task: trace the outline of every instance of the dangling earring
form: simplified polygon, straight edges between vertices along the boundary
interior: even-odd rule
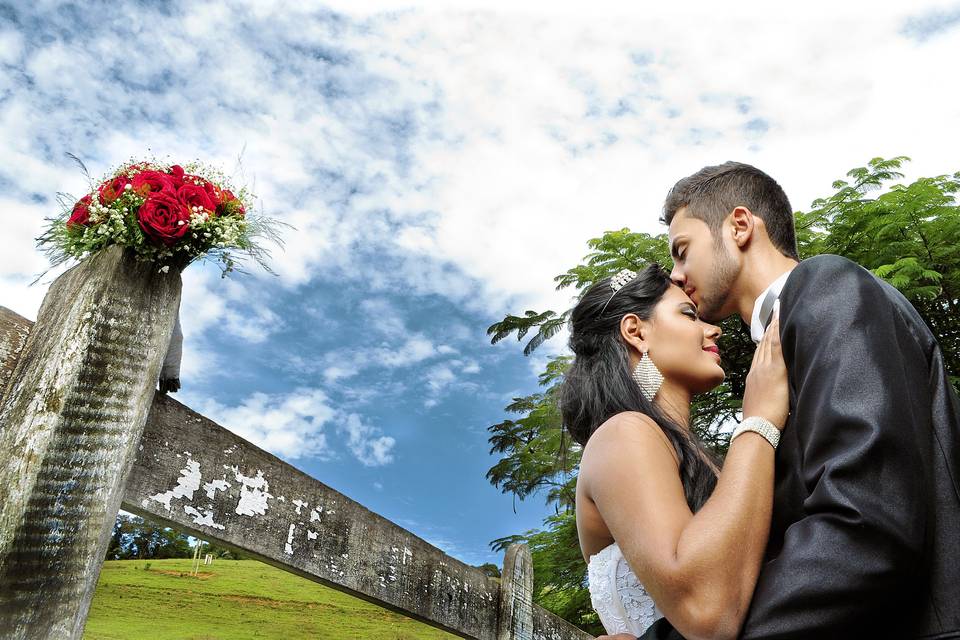
[[[663,376],[652,360],[646,352],[641,352],[641,359],[633,370],[632,376],[634,380],[638,385],[642,393],[648,400],[652,402],[664,380]]]

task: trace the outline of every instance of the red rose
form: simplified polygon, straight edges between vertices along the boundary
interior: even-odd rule
[[[123,193],[125,186],[130,180],[125,176],[119,176],[108,180],[101,184],[98,189],[98,193],[100,202],[106,205],[112,203]]]
[[[174,165],[170,167],[169,174],[172,177],[175,184],[178,188],[185,183],[185,173],[183,168],[179,165]]]
[[[172,178],[168,175],[164,173],[150,170],[141,172],[134,176],[131,182],[133,190],[142,196],[146,197],[153,193],[165,192],[174,197],[176,196],[176,187]]]
[[[225,189],[220,192],[220,198],[217,210],[217,215],[226,215],[233,214],[241,216],[245,216],[245,209],[242,203],[230,190]]]
[[[138,213],[138,220],[140,227],[147,236],[156,242],[169,246],[174,245],[187,231],[189,227],[189,210],[174,196],[164,191],[158,191],[150,193]]]
[[[219,204],[221,199],[221,191],[219,187],[213,183],[208,181],[203,181],[202,184],[208,195],[213,203]]]
[[[68,228],[77,225],[85,226],[85,225],[89,224],[89,207],[92,203],[92,199],[91,195],[86,195],[77,202],[74,207],[71,215],[66,224]]]
[[[202,187],[194,184],[186,183],[178,189],[177,194],[178,200],[191,211],[193,207],[198,206],[209,212],[213,212],[215,208],[214,201],[211,200],[206,190]]]
[[[184,174],[183,179],[184,184],[196,185],[202,187],[207,193],[211,203],[218,203],[220,199],[220,190],[215,184],[199,176],[191,174]]]

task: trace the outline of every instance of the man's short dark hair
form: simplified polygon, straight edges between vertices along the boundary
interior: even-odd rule
[[[731,161],[720,165],[708,166],[692,175],[678,181],[669,192],[664,205],[661,221],[668,226],[679,210],[685,207],[689,216],[705,221],[716,240],[723,221],[736,206],[744,206],[763,220],[768,234],[773,244],[783,255],[798,260],[793,212],[786,194],[777,182],[760,170],[750,165]]]

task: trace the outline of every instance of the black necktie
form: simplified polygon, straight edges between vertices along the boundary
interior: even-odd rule
[[[763,300],[760,308],[759,319],[765,331],[772,319],[774,305],[779,296],[772,287],[767,293]]]

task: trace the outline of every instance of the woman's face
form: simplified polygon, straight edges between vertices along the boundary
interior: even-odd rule
[[[716,343],[721,333],[720,328],[698,319],[696,306],[679,286],[671,285],[656,306],[647,326],[645,341],[649,356],[666,379],[696,394],[708,391],[722,382],[726,375],[720,365],[720,356]]]

